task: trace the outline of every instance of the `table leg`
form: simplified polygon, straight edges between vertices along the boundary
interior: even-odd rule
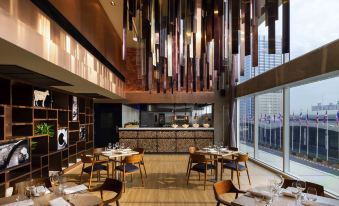
[[[214,159],[215,169],[215,182],[219,181],[218,180],[218,161],[217,157],[219,156],[215,155],[214,157],[215,161]]]

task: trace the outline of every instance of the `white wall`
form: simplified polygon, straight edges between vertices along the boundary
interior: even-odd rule
[[[139,122],[140,121],[139,118],[139,110],[135,108],[134,108],[126,105],[122,105],[122,125],[123,125],[128,122],[137,121]]]

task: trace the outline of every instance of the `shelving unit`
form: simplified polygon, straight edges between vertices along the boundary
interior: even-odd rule
[[[0,145],[10,140],[28,139],[29,147],[30,161],[26,163],[0,171],[0,197],[4,196],[6,188],[15,185],[15,183],[26,180],[28,178],[33,178],[48,177],[51,171],[61,171],[76,163],[81,153],[89,151],[93,148],[93,100],[86,98],[78,97],[78,102],[79,112],[77,121],[72,121],[72,95],[63,93],[49,89],[53,104],[48,107],[38,107],[34,105],[34,86],[11,80],[0,78]],[[46,123],[53,126],[55,136],[51,137],[47,135],[38,135],[34,132],[37,124]],[[63,128],[68,130],[68,144],[65,148],[58,150],[58,129]],[[86,129],[86,140],[80,140],[80,129],[83,125]],[[45,90],[48,88],[40,88],[39,89]]]

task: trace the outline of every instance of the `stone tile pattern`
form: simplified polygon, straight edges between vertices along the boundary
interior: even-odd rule
[[[138,131],[119,131],[120,141],[126,143],[124,144],[132,148],[137,147],[145,148],[145,153],[182,153],[188,151],[188,147],[192,146],[196,146],[200,148],[208,147],[211,144],[213,144],[214,136],[213,131],[149,131],[142,130]]]

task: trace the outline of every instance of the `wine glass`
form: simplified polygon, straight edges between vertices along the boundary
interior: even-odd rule
[[[112,148],[112,143],[110,141],[108,144],[108,149],[111,150]]]
[[[124,143],[120,143],[120,147],[121,149],[125,149],[125,144]]]
[[[309,201],[315,202],[317,199],[317,192],[316,188],[312,187],[309,187],[307,190],[307,194],[306,196]]]
[[[297,185],[296,183],[297,187],[297,188],[300,192],[301,193],[305,190],[306,186],[306,182],[301,180],[297,180]]]
[[[119,142],[116,142],[116,148],[119,149]]]

